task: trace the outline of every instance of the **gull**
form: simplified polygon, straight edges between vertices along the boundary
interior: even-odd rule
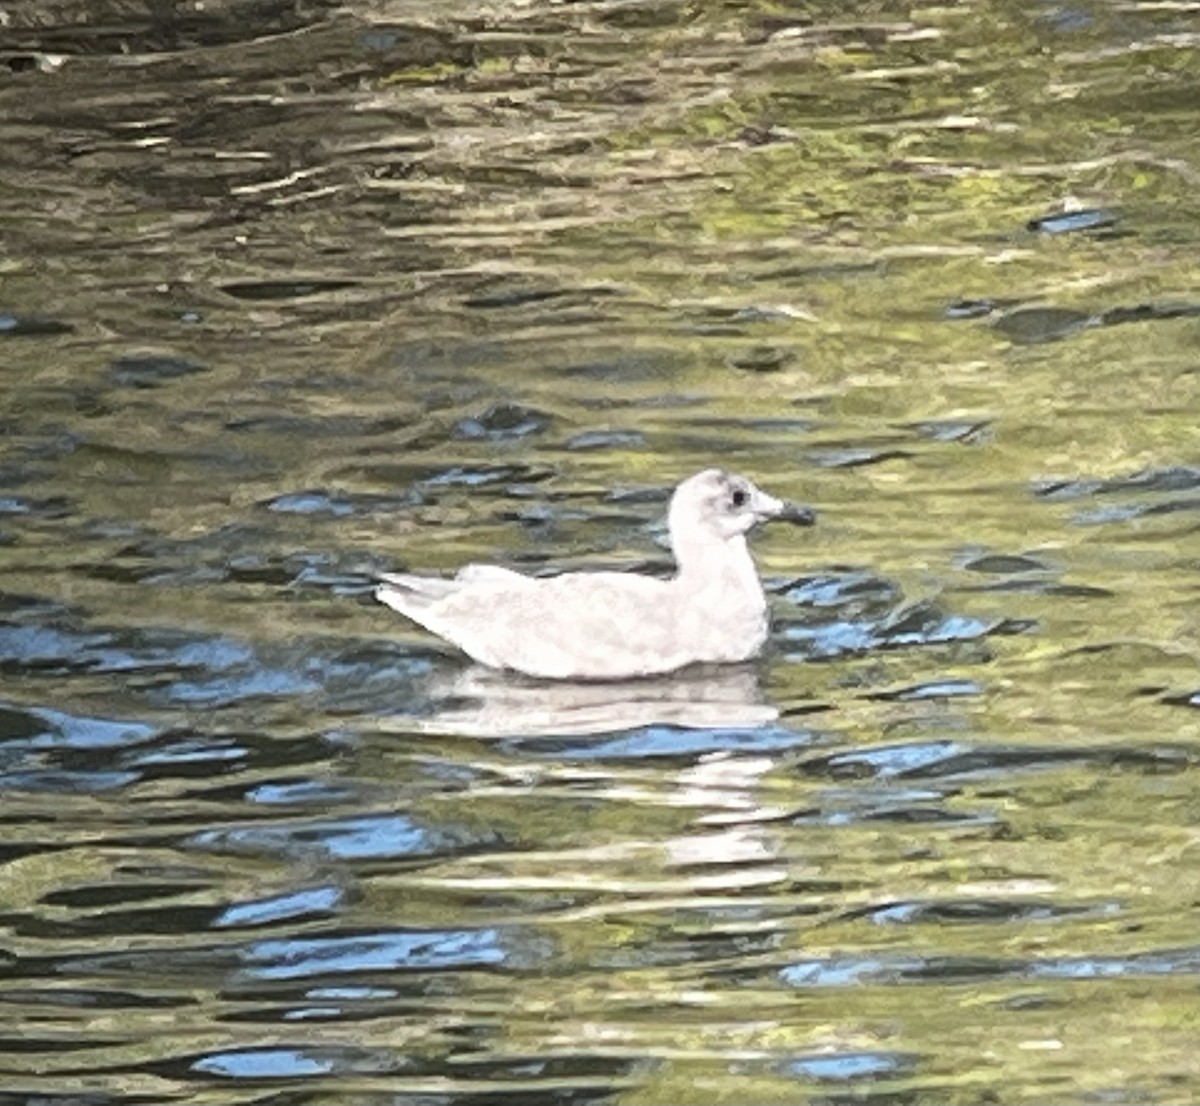
[[[816,521],[813,510],[772,497],[742,477],[712,467],[679,483],[671,498],[667,523],[677,571],[668,579],[620,571],[572,572],[534,578],[496,565],[467,564],[453,579],[406,574],[381,574],[375,598],[455,646],[481,665],[543,679],[613,681],[665,674],[695,664],[733,664],[757,657],[767,639],[769,627],[767,600],[747,543],[747,535],[757,524],[777,519],[808,527]]]

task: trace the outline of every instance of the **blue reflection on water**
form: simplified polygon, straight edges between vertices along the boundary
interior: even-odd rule
[[[504,964],[505,956],[498,929],[464,930],[378,933],[359,936],[265,941],[250,945],[239,954],[244,964],[243,973],[248,979],[265,980],[295,979],[330,974],[395,970],[421,970],[488,967]]]
[[[194,847],[222,852],[261,851],[284,854],[316,851],[337,859],[373,859],[433,855],[484,842],[462,833],[423,826],[400,814],[378,815],[287,824],[219,828],[198,833],[188,841]]]
[[[629,759],[669,757],[693,757],[714,752],[769,752],[809,746],[813,740],[812,731],[791,729],[781,726],[765,726],[743,729],[716,727],[708,729],[658,725],[643,727],[601,741],[589,735],[577,741],[566,738],[522,738],[504,742],[505,748],[510,747],[524,755],[538,754],[582,760]]]
[[[70,714],[45,708],[19,708],[0,704],[0,711],[8,711],[13,721],[19,721],[24,732],[17,740],[20,745],[32,748],[67,747],[82,749],[104,749],[138,744],[151,740],[159,731],[153,726],[138,722],[115,720]]]
[[[213,1054],[196,1061],[192,1066],[194,1071],[231,1078],[277,1078],[324,1074],[334,1071],[335,1066],[331,1059],[316,1057],[300,1049],[284,1048],[274,1048]]]
[[[793,1074],[820,1081],[848,1081],[893,1076],[911,1066],[911,1058],[901,1054],[891,1053],[856,1052],[800,1057],[788,1064],[788,1070]]]
[[[899,955],[843,957],[798,962],[780,970],[779,975],[783,982],[794,987],[843,987],[857,985],[945,984],[949,981],[983,983],[991,980],[1035,977],[1041,979],[1088,980],[1200,975],[1200,948],[1141,953],[1120,957],[1065,957],[1036,960],[1008,960],[977,958],[928,958]]]
[[[252,926],[314,914],[326,914],[334,910],[342,901],[344,895],[337,887],[323,886],[265,899],[231,905],[219,914],[212,924],[216,928]]]

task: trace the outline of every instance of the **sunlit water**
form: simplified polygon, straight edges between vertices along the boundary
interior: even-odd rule
[[[1200,509],[1197,77],[1200,18],[1189,4],[954,5],[910,11],[715,3],[413,4],[210,4],[190,12],[77,3],[8,6],[0,33],[1,90],[0,477],[0,1104],[571,1104],[600,1103],[1191,1103],[1200,1098],[1197,513]],[[481,671],[369,599],[373,572],[492,561],[535,572],[584,567],[667,570],[663,507],[676,479],[717,462],[820,511],[816,530],[763,533],[755,547],[773,599],[774,636],[760,664],[630,684],[550,687]]]

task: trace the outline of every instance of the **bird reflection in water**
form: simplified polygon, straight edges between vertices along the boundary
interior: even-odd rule
[[[780,711],[763,695],[757,665],[694,666],[668,675],[624,681],[594,682],[540,680],[477,666],[429,681],[427,707],[420,717],[391,715],[382,728],[431,735],[514,740],[553,775],[588,779],[594,795],[654,807],[692,808],[697,814],[687,832],[626,844],[621,849],[652,852],[675,878],[655,877],[655,892],[644,908],[661,908],[660,894],[672,894],[677,905],[691,902],[691,896],[736,893],[785,881],[789,872],[778,863],[779,843],[774,827],[787,813],[765,799],[762,779],[776,766],[779,752],[808,745],[813,735],[779,724]],[[665,757],[663,771],[630,774],[577,763],[580,758],[624,762]],[[573,766],[549,767],[564,756]],[[611,848],[605,848],[606,863],[612,862]]]
[[[768,725],[779,718],[779,710],[764,699],[755,665],[699,666],[659,677],[603,682],[545,681],[473,665],[448,679],[435,679],[428,688],[431,709],[417,716],[392,715],[388,728],[401,724],[410,732],[482,737],[577,736],[607,734],[658,725],[689,729],[744,729]]]

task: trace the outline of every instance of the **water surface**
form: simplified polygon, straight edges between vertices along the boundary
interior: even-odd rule
[[[367,1104],[797,1103],[1192,1103],[1200,1093],[1197,1032],[1197,513],[1197,14],[1186,5],[1123,3],[794,8],[740,3],[278,4],[267,1],[184,9],[63,2],[10,9],[3,31],[0,348],[0,913],[0,1102]],[[667,570],[663,506],[677,479],[717,462],[819,510],[816,530],[766,532],[755,545],[776,616],[770,650],[758,665],[614,687],[546,687],[485,673],[369,600],[373,572],[493,561],[534,572],[583,567]]]

